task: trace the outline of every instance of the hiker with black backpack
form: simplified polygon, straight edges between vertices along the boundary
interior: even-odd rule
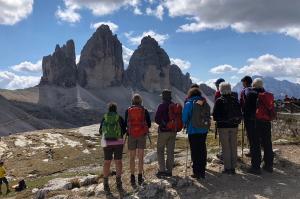
[[[240,94],[240,102],[242,110],[243,116],[244,125],[246,132],[248,141],[250,147],[252,144],[251,135],[255,129],[255,116],[256,102],[252,100],[251,99],[253,95],[256,100],[257,94],[252,87],[252,83],[253,81],[250,76],[246,76],[241,79],[244,88],[242,90]],[[251,156],[251,152],[245,155],[249,157]],[[243,131],[244,133],[244,129],[242,129]],[[244,139],[244,137],[241,138]]]
[[[147,109],[142,106],[142,97],[138,94],[134,94],[132,101],[132,106],[127,109],[125,113],[125,121],[127,126],[128,140],[128,147],[130,159],[130,169],[131,175],[130,180],[132,187],[136,187],[135,168],[135,160],[137,155],[138,161],[138,185],[142,185],[144,181],[143,173],[144,161],[144,150],[146,147],[146,141],[149,131],[150,126],[151,128],[151,121],[149,113]]]
[[[255,127],[252,134],[249,135],[252,144],[250,145],[251,157],[251,166],[248,170],[248,172],[257,175],[261,174],[261,161],[262,163],[261,146],[264,151],[264,156],[263,160],[264,162],[263,169],[268,172],[273,173],[273,161],[274,157],[273,153],[271,135],[271,122],[276,116],[274,104],[274,97],[272,93],[268,92],[264,89],[263,82],[262,78],[257,78],[252,82],[253,89],[256,93],[250,100],[249,104],[256,104],[251,113],[255,113]]]
[[[102,136],[102,142],[104,154],[103,177],[104,175],[104,189],[106,193],[110,193],[109,180],[108,178],[110,174],[110,168],[112,160],[114,160],[116,167],[116,183],[118,191],[123,191],[121,175],[122,175],[122,161],[123,147],[124,143],[123,136],[126,132],[126,128],[124,120],[117,112],[117,105],[114,103],[110,103],[108,106],[108,113],[104,114],[99,131]]]
[[[206,142],[207,134],[209,130],[211,124],[210,111],[210,107],[205,99],[202,95],[200,89],[196,88],[191,88],[188,93],[188,99],[184,106],[183,111],[182,118],[185,128],[187,128],[187,132],[191,151],[191,157],[193,164],[193,173],[192,177],[196,179],[205,179],[205,173],[207,161],[207,153]]]
[[[235,174],[236,172],[235,170],[237,162],[237,141],[238,127],[241,122],[242,117],[241,108],[238,99],[232,95],[231,89],[231,85],[226,82],[220,83],[220,89],[221,97],[218,98],[215,104],[213,111],[213,117],[216,122],[219,134],[221,144],[223,153],[224,170],[223,171],[224,174]]]
[[[155,117],[155,122],[159,125],[158,132],[157,149],[158,163],[159,169],[156,175],[159,178],[172,176],[172,172],[174,163],[174,152],[175,148],[176,136],[177,132],[181,131],[183,127],[182,118],[182,107],[180,104],[172,102],[172,92],[169,90],[163,90],[162,94],[162,98],[163,102],[158,106]],[[165,147],[167,150],[167,158],[165,161]]]

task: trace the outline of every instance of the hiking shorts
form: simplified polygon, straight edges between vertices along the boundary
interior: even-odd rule
[[[113,146],[108,146],[103,148],[104,152],[104,160],[112,160],[112,159],[116,160],[120,160],[122,159],[123,151],[123,145],[117,145]]]
[[[144,149],[146,148],[146,135],[141,136],[137,138],[134,137],[130,135],[128,137],[128,150]]]
[[[2,183],[7,184],[8,184],[8,180],[4,177],[2,178],[0,178],[0,185],[2,185]]]

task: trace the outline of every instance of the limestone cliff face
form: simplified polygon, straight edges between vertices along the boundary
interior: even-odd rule
[[[166,52],[159,46],[157,41],[149,36],[143,38],[138,48],[134,52],[130,60],[128,68],[125,73],[125,84],[134,88],[141,89],[152,92],[160,91],[165,88],[170,88],[170,80],[169,76],[170,64],[170,60]]]
[[[118,85],[122,83],[124,68],[122,53],[122,45],[118,39],[117,36],[112,34],[112,32],[107,25],[101,25],[85,45],[81,53],[80,61],[78,65],[78,80],[79,84],[83,87],[92,88],[101,88]]]
[[[54,85],[64,87],[72,87],[76,86],[76,82],[77,80],[76,76],[77,70],[76,64],[75,49],[74,41],[73,40],[69,40],[66,44],[61,47],[58,45],[56,46],[55,51],[52,55],[50,55],[43,57],[42,65],[43,75],[40,82],[41,85],[47,84],[48,85]]]
[[[181,70],[177,65],[174,64],[170,66],[170,84],[181,91],[185,92],[186,93],[190,87],[192,83],[191,78],[190,80],[190,75],[189,73],[183,74]]]

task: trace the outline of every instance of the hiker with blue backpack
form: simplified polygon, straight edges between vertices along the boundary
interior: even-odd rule
[[[193,175],[190,177],[197,179],[205,179],[205,174],[207,162],[207,155],[206,140],[209,129],[211,124],[210,111],[210,107],[207,102],[207,100],[203,97],[199,88],[191,88],[188,92],[188,97],[183,109],[182,120],[187,132],[191,151],[191,157],[193,165]]]
[[[122,192],[123,191],[121,175],[122,175],[122,162],[123,148],[124,142],[123,137],[126,132],[126,126],[124,120],[117,112],[117,105],[114,103],[110,103],[108,106],[108,113],[104,114],[100,127],[99,132],[102,137],[102,145],[104,153],[104,163],[103,167],[104,185],[104,189],[106,193],[110,193],[109,180],[108,178],[110,174],[110,168],[112,160],[114,160],[116,168],[116,184],[118,191]]]

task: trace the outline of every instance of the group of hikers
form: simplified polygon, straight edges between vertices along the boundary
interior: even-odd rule
[[[274,101],[273,95],[265,90],[262,79],[258,78],[252,81],[252,77],[246,76],[241,80],[244,87],[239,96],[235,93],[231,91],[231,85],[223,79],[219,79],[215,82],[217,90],[215,96],[215,103],[212,113],[213,119],[216,123],[216,128],[218,132],[222,148],[222,152],[219,156],[224,165],[223,173],[232,175],[236,173],[237,157],[237,140],[238,128],[242,121],[244,122],[250,147],[251,166],[249,167],[248,172],[256,175],[261,175],[261,163],[262,161],[261,148],[264,150],[263,169],[268,172],[273,172],[273,154],[271,138],[271,121],[275,118]],[[169,90],[162,90],[162,102],[158,107],[155,116],[155,122],[158,126],[157,150],[158,170],[156,174],[157,178],[169,177],[173,175],[175,142],[177,133],[183,129],[188,134],[188,138],[191,154],[193,174],[191,177],[197,179],[204,179],[207,162],[207,155],[206,140],[211,124],[211,108],[206,100],[202,95],[198,84],[193,84],[189,90],[183,107],[178,103],[172,102],[172,92]],[[123,191],[122,182],[122,162],[123,146],[127,141],[130,163],[130,181],[132,188],[143,184],[144,180],[144,151],[146,147],[146,141],[151,125],[150,113],[143,105],[142,97],[138,94],[134,94],[132,98],[132,105],[126,110],[124,119],[117,113],[117,104],[111,102],[108,106],[108,111],[104,116],[100,126],[101,142],[104,152],[104,164],[103,168],[104,184],[104,190],[110,193],[109,180],[111,163],[113,159],[116,167],[116,186],[119,191]],[[136,181],[136,158],[138,159],[137,182]]]

